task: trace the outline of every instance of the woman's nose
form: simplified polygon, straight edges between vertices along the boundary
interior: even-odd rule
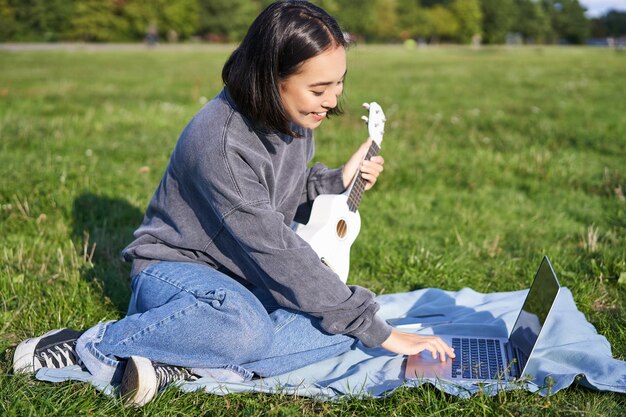
[[[338,97],[334,92],[329,92],[329,94],[322,104],[323,107],[330,109],[337,107]]]

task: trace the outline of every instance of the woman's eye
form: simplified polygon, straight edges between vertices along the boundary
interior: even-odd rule
[[[312,91],[312,93],[316,96],[321,96],[325,93],[322,91],[323,92],[317,91]]]

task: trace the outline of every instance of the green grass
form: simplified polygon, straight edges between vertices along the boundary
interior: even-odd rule
[[[562,284],[571,288],[579,308],[612,345],[615,358],[626,360],[626,125],[623,76],[626,71],[626,53],[603,49],[567,48],[408,49],[362,46],[351,49],[345,100],[346,115],[326,122],[316,134],[318,159],[332,165],[340,165],[365,137],[366,129],[359,120],[363,101],[378,101],[386,111],[388,122],[382,151],[387,168],[374,190],[367,193],[360,209],[363,221],[362,232],[353,248],[351,283],[366,286],[381,294],[434,286],[453,291],[467,286],[481,292],[508,291],[527,288],[542,255],[549,255]],[[128,243],[161,176],[180,131],[205,100],[221,89],[220,70],[229,50],[199,47],[183,50],[0,52],[0,351],[0,415],[319,415],[614,415],[626,414],[625,395],[595,392],[575,386],[545,399],[523,391],[460,400],[428,387],[400,389],[386,399],[325,402],[282,395],[229,395],[221,397],[170,390],[140,411],[126,408],[82,383],[46,384],[11,372],[12,349],[24,338],[61,326],[86,328],[100,321],[123,316],[129,295],[128,266],[119,261],[119,251]]]

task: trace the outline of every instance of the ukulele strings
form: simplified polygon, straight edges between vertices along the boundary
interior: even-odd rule
[[[348,198],[348,207],[351,212],[356,212],[362,198],[366,183],[362,176],[358,175]],[[380,148],[376,142],[372,142],[372,143],[364,160],[369,160],[373,156],[377,155],[380,150]]]

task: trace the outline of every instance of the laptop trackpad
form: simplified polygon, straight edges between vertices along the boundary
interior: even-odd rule
[[[406,370],[405,374],[407,378],[440,378],[449,379],[451,376],[451,369],[452,361],[449,357],[443,363],[440,359],[438,354],[434,359],[430,351],[423,351],[418,354],[409,356],[407,360]]]

